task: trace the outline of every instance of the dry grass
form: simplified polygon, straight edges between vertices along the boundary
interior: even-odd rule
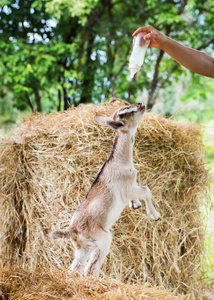
[[[108,106],[83,105],[69,111],[47,115],[38,114],[27,118],[15,134],[1,143],[0,150],[0,225],[2,229],[0,239],[1,259],[4,264],[17,264],[24,268],[36,268],[41,266],[63,268],[68,266],[72,260],[72,248],[70,242],[54,242],[49,239],[48,233],[53,230],[66,227],[77,206],[81,202],[93,181],[97,172],[110,153],[114,134],[110,129],[102,128],[94,123],[92,115],[97,114],[110,116],[120,105],[116,103]],[[161,220],[157,222],[152,221],[146,216],[144,206],[139,210],[126,209],[114,228],[114,236],[110,253],[101,270],[108,276],[126,282],[149,282],[155,286],[161,286],[181,292],[191,292],[197,294],[197,284],[201,255],[203,251],[203,231],[200,212],[200,200],[206,193],[209,183],[209,176],[204,166],[204,154],[200,129],[197,125],[186,122],[181,123],[146,113],[139,126],[134,151],[134,160],[138,175],[139,184],[148,186],[152,191],[155,203],[162,216]]]
[[[114,300],[141,300],[145,299],[158,300],[187,300],[192,299],[191,295],[184,296],[173,293],[157,288],[152,287],[150,284],[140,285],[142,284],[134,285],[124,284],[116,280],[88,278],[80,278],[79,277],[64,271],[48,270],[43,270],[42,272],[11,269],[0,272],[0,299],[5,300],[9,298],[11,300],[25,299],[32,300],[45,300],[54,299],[67,300],[65,299],[74,300],[80,300],[84,299],[89,300],[95,299]]]

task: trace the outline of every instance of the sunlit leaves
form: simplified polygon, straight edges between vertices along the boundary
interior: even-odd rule
[[[84,26],[85,25],[87,21],[87,17],[90,13],[91,11],[98,2],[98,0],[52,0],[47,2],[46,7],[47,11],[52,14],[52,16],[58,19],[60,19],[63,15],[63,13],[70,14],[71,17],[78,17],[79,21],[80,24]]]

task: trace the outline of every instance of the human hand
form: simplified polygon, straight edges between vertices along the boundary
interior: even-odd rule
[[[166,41],[167,40],[167,36],[163,34],[151,26],[145,26],[147,27],[142,27],[138,29],[134,32],[132,36],[135,37],[138,33],[142,32],[145,33],[144,39],[146,40],[150,40],[150,46],[155,48],[162,49],[163,45]]]

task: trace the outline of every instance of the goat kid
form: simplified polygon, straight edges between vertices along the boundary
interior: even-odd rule
[[[137,172],[134,167],[133,162],[133,146],[138,125],[142,117],[146,107],[140,103],[122,107],[117,110],[114,114],[113,119],[106,117],[98,116],[94,116],[94,120],[101,126],[107,126],[116,131],[116,134],[112,151],[108,159],[100,169],[94,182],[83,200],[78,207],[71,220],[69,227],[63,231],[56,231],[50,234],[52,238],[70,238],[75,248],[75,255],[74,260],[70,267],[71,270],[76,270],[87,276],[92,275],[98,277],[101,266],[106,256],[109,252],[112,239],[112,235],[110,231],[113,225],[118,219],[124,208],[129,204],[132,208],[136,209],[141,207],[140,199],[145,201],[147,214],[154,220],[160,219],[160,214],[156,211],[149,188],[145,186],[139,187],[136,181]]]

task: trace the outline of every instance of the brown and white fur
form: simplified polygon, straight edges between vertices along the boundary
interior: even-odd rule
[[[91,275],[98,277],[101,266],[107,254],[109,253],[112,237],[110,230],[119,217],[124,208],[128,205],[135,209],[140,208],[142,203],[138,200],[145,200],[147,214],[154,220],[158,220],[161,216],[156,210],[152,198],[152,194],[148,187],[144,186],[138,187],[136,180],[137,172],[134,167],[133,160],[133,146],[138,125],[142,117],[146,107],[140,103],[136,104],[122,107],[117,110],[114,114],[113,119],[106,117],[98,116],[94,116],[94,120],[100,125],[107,126],[116,131],[115,141],[110,156],[100,169],[95,180],[84,199],[78,207],[71,220],[69,227],[63,231],[58,231],[51,233],[52,238],[70,238],[75,248],[75,258],[69,269],[78,271],[86,276]]]

